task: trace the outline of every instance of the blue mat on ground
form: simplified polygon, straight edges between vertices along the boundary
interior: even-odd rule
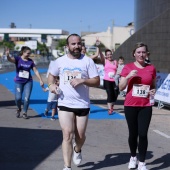
[[[44,92],[41,88],[39,84],[39,82],[35,82],[34,80],[33,87],[33,88],[30,99],[30,103],[29,107],[35,111],[38,115],[39,116],[43,118],[50,118],[51,114],[51,112],[49,112],[49,116],[47,117],[44,116],[44,111],[46,107],[47,103],[48,92]],[[90,107],[90,113],[89,118],[92,119],[124,119],[124,116],[120,115],[119,113],[115,112],[111,115],[108,115],[108,111],[105,109],[91,104]],[[14,72],[7,72],[9,73],[4,73],[0,75],[0,84],[1,84],[7,88],[10,92],[14,94],[14,78],[16,73]],[[39,72],[42,73],[46,73],[47,71],[47,69],[39,69]],[[59,118],[57,117],[59,116],[55,115],[56,118]],[[32,74],[33,76],[33,73]]]

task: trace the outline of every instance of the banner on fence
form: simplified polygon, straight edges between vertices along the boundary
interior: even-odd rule
[[[164,73],[157,73],[156,82],[156,93],[154,98],[159,101],[170,104],[170,74]]]

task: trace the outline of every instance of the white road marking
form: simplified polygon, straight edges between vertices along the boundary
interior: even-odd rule
[[[161,132],[158,130],[153,130],[154,132],[159,134],[167,138],[170,138],[170,136],[166,135],[165,133]]]

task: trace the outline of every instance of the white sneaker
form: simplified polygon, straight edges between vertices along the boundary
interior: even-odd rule
[[[137,166],[137,158],[135,157],[131,157],[129,162],[128,169],[135,169]]]
[[[74,149],[76,145],[76,143],[74,143],[73,146],[73,161],[75,165],[79,165],[81,163],[82,159],[81,151],[77,153],[76,151],[75,153],[75,149]]]
[[[72,169],[65,166],[63,170],[70,170]]]
[[[142,162],[139,162],[138,166],[138,170],[149,170],[146,168],[146,164]]]

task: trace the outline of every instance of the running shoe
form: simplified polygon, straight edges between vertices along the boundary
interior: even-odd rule
[[[19,118],[20,116],[20,114],[21,110],[19,109],[17,109],[16,113],[16,117]]]
[[[139,162],[138,165],[138,170],[149,170],[146,168],[146,164],[142,162]]]
[[[109,109],[108,112],[109,115],[112,115],[113,113],[113,109]]]
[[[131,157],[129,162],[128,169],[135,169],[137,166],[137,158],[135,157]]]
[[[28,119],[28,117],[26,113],[23,113],[22,117],[25,119]]]
[[[44,114],[47,118],[48,114],[48,110],[45,110]]]
[[[51,119],[52,121],[56,120],[54,116],[52,116]]]
[[[65,166],[63,170],[72,170],[72,169]]]
[[[75,148],[76,144],[75,142],[73,145],[73,162],[75,165],[79,165],[81,163],[82,159],[81,151],[79,152],[75,152]]]

